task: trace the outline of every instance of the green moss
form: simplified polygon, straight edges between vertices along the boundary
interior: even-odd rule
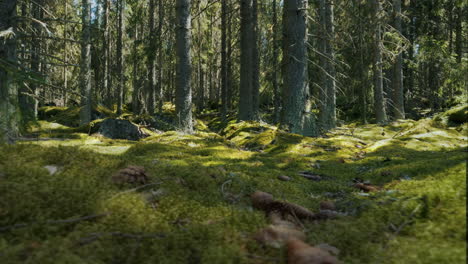
[[[77,132],[76,128],[40,121],[30,132],[47,138],[62,135],[68,140],[43,140],[0,147],[0,227],[28,222],[26,227],[2,232],[0,239],[0,258],[7,263],[192,263],[271,263],[272,258],[285,263],[285,251],[260,247],[251,237],[254,232],[268,224],[263,214],[251,208],[249,196],[255,190],[270,192],[277,198],[296,203],[316,211],[321,200],[333,199],[339,210],[348,214],[345,218],[315,223],[304,223],[308,243],[329,243],[341,250],[340,258],[346,263],[464,263],[466,243],[466,161],[466,139],[464,133],[427,120],[413,121],[406,120],[383,127],[372,125],[342,127],[330,133],[327,138],[309,138],[286,133],[272,126],[252,122],[230,123],[220,135],[204,130],[189,136],[173,131],[153,135],[139,142],[112,140]],[[130,192],[131,186],[115,186],[110,179],[116,171],[129,165],[144,165],[151,182],[159,184]],[[382,187],[383,191],[365,197],[352,187],[352,178],[362,178]],[[50,224],[49,220],[68,219],[105,212],[112,214],[97,219],[66,224]],[[319,182],[308,181],[297,173],[307,169],[323,176],[324,180]],[[52,175],[45,169],[46,165],[58,166],[59,172]],[[281,175],[291,176],[292,180],[284,183],[276,178]],[[117,234],[130,234],[141,238],[124,237]]]

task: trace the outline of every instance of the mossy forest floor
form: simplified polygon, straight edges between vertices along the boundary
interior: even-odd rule
[[[322,200],[334,200],[339,211],[347,215],[338,219],[303,223],[309,244],[326,243],[340,249],[339,259],[345,263],[466,263],[466,171],[467,123],[450,127],[442,115],[432,119],[398,121],[384,127],[373,125],[346,125],[321,138],[308,138],[282,132],[275,127],[256,123],[232,123],[214,133],[208,127],[216,125],[216,120],[198,120],[198,132],[192,135],[183,135],[173,131],[153,135],[138,142],[107,139],[94,134],[89,135],[86,128],[74,128],[50,121],[39,121],[28,130],[35,137],[10,146],[0,146],[0,263],[286,263],[286,249],[265,247],[252,239],[253,233],[269,224],[263,213],[252,208],[249,195],[257,190],[269,192],[279,199],[298,204],[317,212]],[[110,179],[115,172],[130,165],[144,166],[152,184],[138,190],[133,186],[117,186]],[[363,193],[352,186],[355,177],[382,187],[378,193]],[[310,171],[323,176],[323,181],[311,181],[299,175],[300,171]],[[277,178],[283,174],[293,179],[285,183]],[[58,171],[52,173],[44,166],[51,166]]]

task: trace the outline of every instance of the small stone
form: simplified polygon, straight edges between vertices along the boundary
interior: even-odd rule
[[[320,204],[320,210],[330,210],[335,211],[336,209],[335,203],[332,201],[321,201]]]
[[[282,181],[289,181],[292,179],[290,177],[283,175],[279,176],[278,175],[278,179]]]
[[[49,170],[47,171],[51,174],[49,175],[53,175],[57,173],[58,171],[58,167],[53,165],[48,165],[43,167],[47,170]]]

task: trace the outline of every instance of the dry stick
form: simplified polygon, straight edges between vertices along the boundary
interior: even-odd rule
[[[154,182],[156,183],[151,183],[137,187],[135,188],[120,192],[110,198],[111,199],[117,198],[116,197],[126,193],[134,192],[147,187],[150,186],[152,186],[162,184],[162,182]]]
[[[106,216],[110,214],[110,212],[106,212],[106,213],[92,215],[76,218],[71,219],[55,220],[50,220],[42,223],[40,222],[34,222],[26,224],[18,224],[2,227],[0,227],[0,232],[6,231],[9,230],[22,228],[35,224],[47,224],[45,225],[52,224],[73,223],[79,222],[82,221],[90,220]]]

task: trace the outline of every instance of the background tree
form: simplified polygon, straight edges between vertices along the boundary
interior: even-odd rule
[[[191,133],[193,129],[192,114],[192,94],[190,81],[191,77],[191,55],[190,50],[191,32],[191,21],[190,10],[191,0],[177,0],[176,6],[177,22],[177,33],[176,35],[177,39],[176,43],[177,51],[177,70],[176,101],[176,110],[178,117],[178,128],[187,133]]]
[[[92,98],[91,75],[91,43],[90,26],[91,22],[90,5],[90,0],[82,0],[82,32],[81,57],[80,78],[81,98],[81,102],[80,123],[85,124],[90,123],[92,119],[91,115],[92,111]]]

